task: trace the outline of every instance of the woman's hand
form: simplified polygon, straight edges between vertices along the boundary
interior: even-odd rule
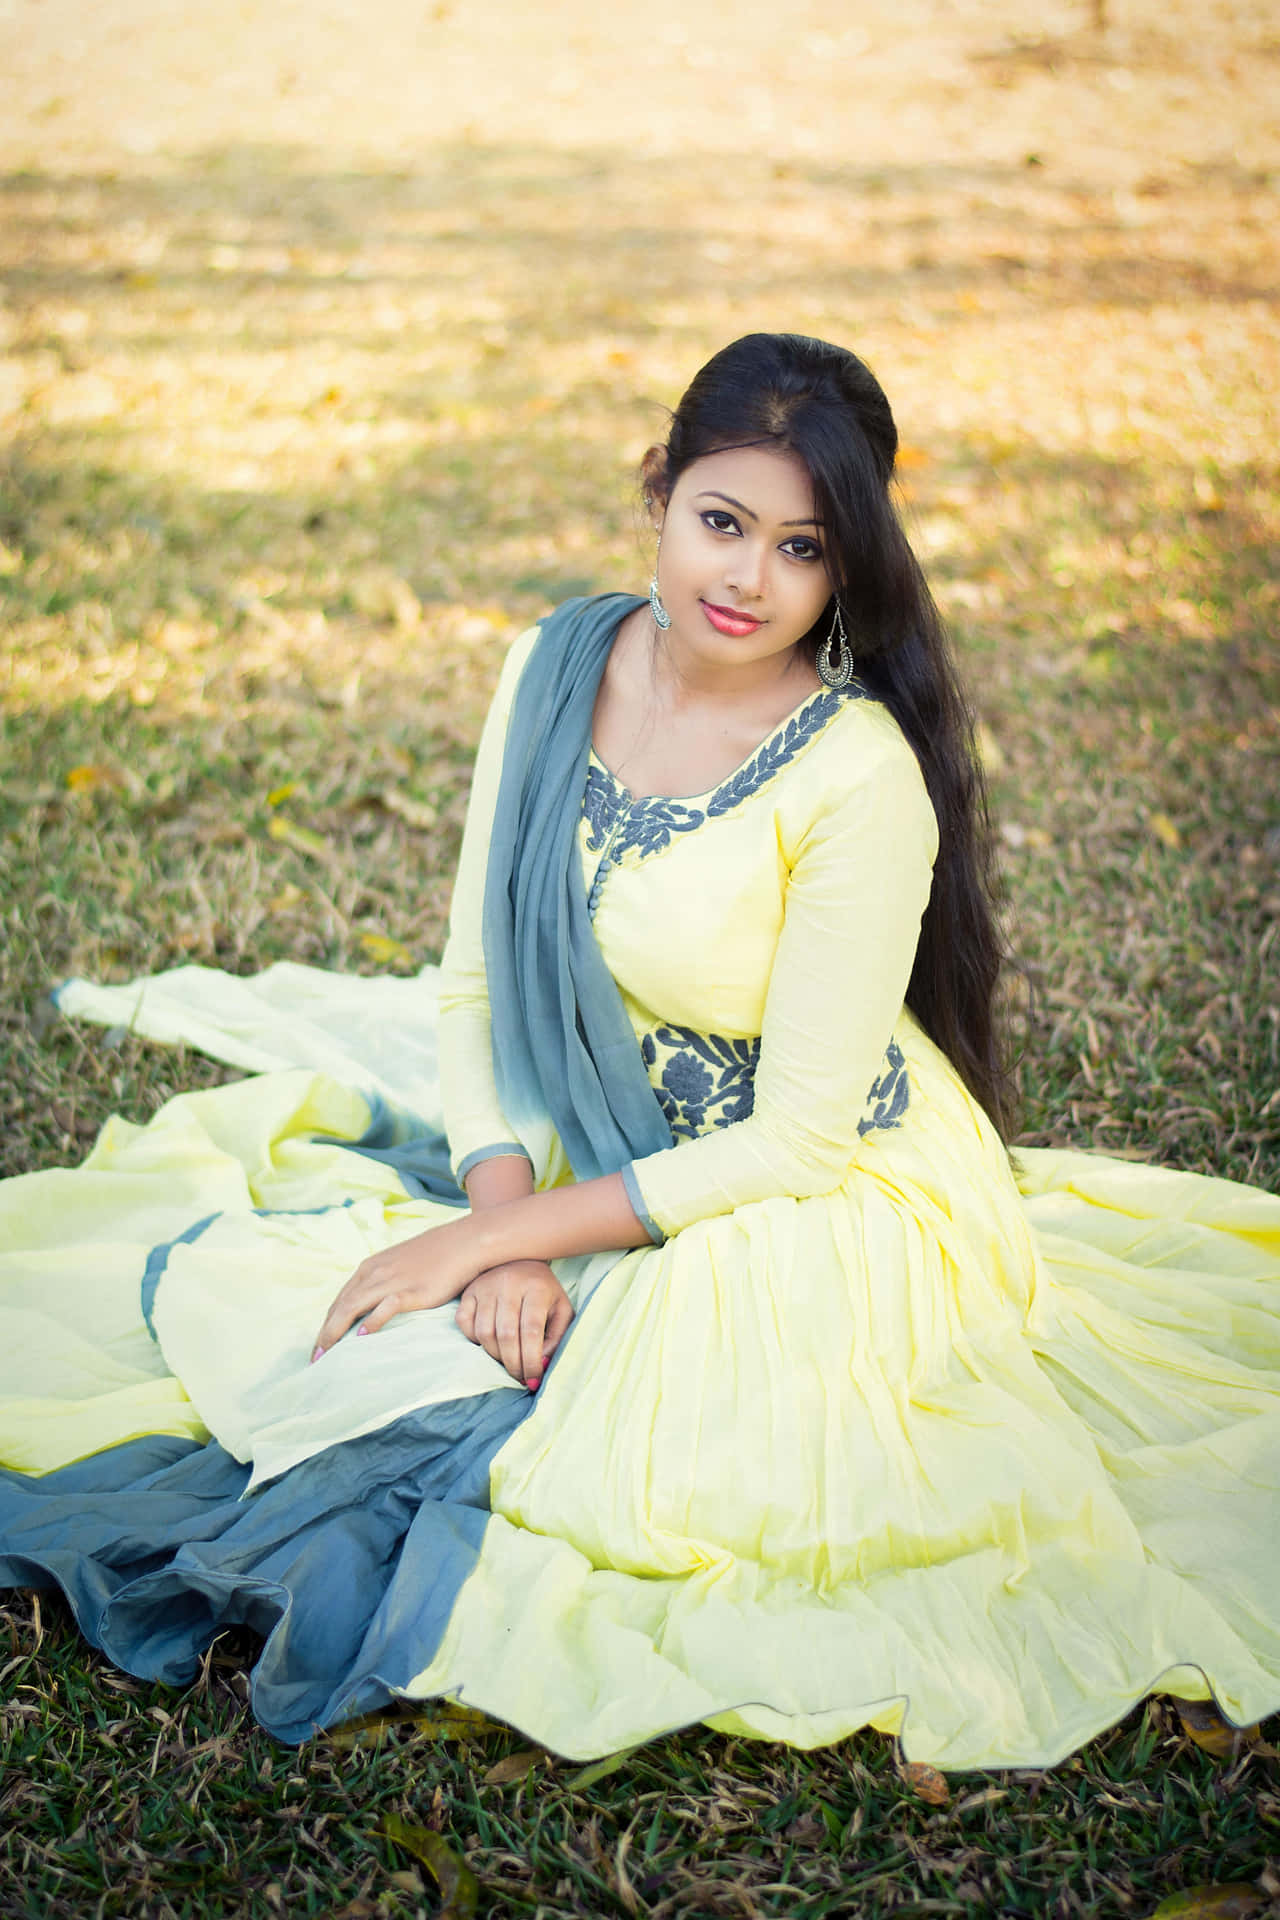
[[[508,1372],[532,1391],[536,1388],[550,1359],[573,1317],[573,1306],[547,1263],[531,1259],[514,1261],[479,1274],[464,1290],[457,1305],[457,1324],[464,1334],[507,1368]]]
[[[502,1199],[380,1251],[362,1262],[337,1296],[321,1328],[312,1360],[318,1359],[359,1321],[361,1334],[376,1332],[398,1313],[435,1308],[461,1295],[480,1275],[509,1267],[530,1264],[540,1269],[533,1292],[543,1302],[542,1330],[551,1325],[558,1341],[572,1316],[547,1291],[546,1262],[559,1256],[651,1245],[651,1235],[635,1214],[621,1174],[611,1174],[561,1188]],[[507,1319],[499,1332],[496,1303],[492,1335],[503,1363],[517,1359]],[[527,1349],[522,1329],[518,1353],[541,1363],[541,1351],[532,1339]],[[524,1329],[525,1291],[521,1290],[518,1317]],[[541,1378],[541,1364],[517,1378]],[[530,1306],[528,1326],[532,1331],[538,1306]],[[479,1339],[487,1348],[487,1324]]]
[[[359,1334],[375,1333],[397,1314],[437,1307],[458,1296],[487,1264],[468,1238],[470,1215],[408,1238],[365,1259],[337,1295],[318,1334],[312,1361],[318,1360],[360,1320]]]

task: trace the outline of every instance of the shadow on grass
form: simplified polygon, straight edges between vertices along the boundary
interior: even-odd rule
[[[718,160],[704,192],[680,160],[515,146],[443,148],[400,173],[328,171],[287,150],[245,147],[130,176],[11,176],[0,185],[10,236],[14,363],[30,394],[3,471],[0,534],[11,626],[7,684],[8,999],[30,1005],[67,971],[125,975],[192,958],[246,970],[282,955],[369,967],[366,935],[394,937],[416,961],[438,951],[473,742],[507,638],[566,593],[644,584],[632,474],[669,398],[736,313],[855,314],[861,334],[903,338],[903,307],[977,340],[993,312],[1172,302],[1189,288],[1225,307],[1258,299],[1263,281],[1166,255],[1067,179],[1008,167],[870,169]],[[1280,699],[1263,471],[1239,463],[1193,469],[1166,453],[1082,454],[942,425],[909,465],[910,513],[986,722],[1018,947],[1042,988],[1024,1079],[1031,1137],[1120,1147],[1263,1178],[1276,1171],[1276,1034],[1267,931],[1277,915],[1277,778],[1265,717]],[[1202,187],[1228,210],[1245,189],[1233,175]],[[62,1149],[45,1129],[29,1150],[41,1162]],[[319,843],[271,835],[282,820]]]
[[[464,142],[417,156],[411,171],[331,169],[290,147],[243,144],[146,171],[42,174],[31,170],[0,177],[0,209],[8,236],[10,297],[19,315],[48,299],[95,303],[128,293],[147,313],[115,332],[108,316],[97,342],[161,351],[191,339],[185,323],[193,298],[217,317],[222,335],[257,345],[346,342],[343,304],[377,295],[434,309],[444,329],[474,320],[515,330],[520,341],[570,340],[616,327],[647,333],[679,325],[669,306],[727,294],[786,312],[801,286],[805,302],[875,312],[880,301],[899,301],[908,274],[912,299],[961,328],[981,328],[983,316],[955,309],[957,292],[1033,290],[1037,301],[1141,309],[1190,297],[1225,305],[1271,300],[1274,281],[1263,249],[1231,268],[1179,252],[1159,211],[1167,184],[1151,186],[1152,221],[1141,227],[1069,171],[1003,164],[866,166],[767,160],[754,151],[704,160]],[[1226,228],[1243,201],[1269,202],[1265,176],[1201,170],[1193,182],[1200,210]],[[397,350],[395,325],[370,331],[367,349]],[[45,343],[37,320],[26,344]]]

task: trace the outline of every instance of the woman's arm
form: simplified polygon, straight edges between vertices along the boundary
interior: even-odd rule
[[[755,1201],[780,1196],[797,1198],[829,1192],[843,1181],[859,1147],[858,1124],[902,1010],[930,889],[938,836],[933,810],[912,751],[883,709],[863,709],[855,736],[856,778],[819,811],[791,852],[785,911],[764,1009],[751,1115],[634,1162],[624,1172],[638,1205],[665,1235]]]
[[[824,1193],[840,1182],[857,1148],[859,1119],[902,1006],[930,884],[937,826],[911,750],[894,729],[865,761],[858,784],[814,822],[796,856],[766,1005],[752,1116],[646,1158],[617,1174],[540,1193],[517,1194],[511,1185],[498,1203],[370,1257],[341,1291],[320,1333],[320,1348],[327,1348],[359,1320],[372,1332],[400,1311],[440,1304],[458,1295],[479,1273],[508,1262],[651,1244],[650,1216],[667,1233],[767,1196]],[[474,1167],[468,1179],[515,1182],[514,1173],[481,1173],[508,1164],[498,1159]]]
[[[519,1260],[549,1261],[557,1257],[651,1244],[651,1236],[633,1211],[621,1173],[586,1182],[505,1199],[406,1240],[365,1259],[337,1296],[320,1330],[313,1359],[317,1359],[358,1322],[360,1334],[374,1333],[398,1313],[440,1306],[459,1296],[478,1275]]]
[[[456,1311],[457,1325],[467,1338],[479,1345],[530,1390],[535,1390],[551,1357],[572,1320],[573,1306],[548,1262],[523,1258],[489,1269],[470,1282],[459,1297]],[[478,1162],[463,1182],[474,1212],[530,1196],[533,1191],[532,1166],[523,1155],[505,1155]]]

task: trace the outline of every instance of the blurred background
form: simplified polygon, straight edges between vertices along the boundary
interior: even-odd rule
[[[644,587],[650,561],[635,510],[635,466],[689,377],[718,345],[754,327],[815,332],[856,348],[880,374],[900,420],[902,508],[954,630],[978,711],[1004,866],[1028,1141],[1088,1145],[1274,1183],[1280,1178],[1276,601],[1280,34],[1271,5],[1122,0],[1019,6],[1008,0],[705,0],[705,4],[357,0],[0,0],[0,756],[0,1077],[7,1172],[80,1157],[111,1107],[141,1118],[174,1089],[219,1078],[212,1065],[58,1021],[43,997],[67,973],[115,979],[191,961],[248,971],[278,958],[407,972],[439,954],[473,741],[511,635],[568,592]]]

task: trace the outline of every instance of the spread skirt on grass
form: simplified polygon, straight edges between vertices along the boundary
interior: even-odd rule
[[[261,1637],[251,1701],[261,1723],[286,1742],[399,1697],[455,1696],[570,1758],[590,1758],[694,1722],[811,1748],[870,1724],[900,1735],[906,1757],[950,1768],[1049,1765],[1112,1723],[1151,1690],[1214,1699],[1240,1725],[1280,1708],[1280,1200],[1234,1184],[1079,1153],[1004,1150],[926,1038],[903,1028],[912,1095],[907,1124],[875,1133],[833,1193],[759,1202],[685,1228],[659,1247],[559,1264],[579,1312],[536,1396],[457,1332],[451,1307],[409,1316],[308,1366],[313,1333],[337,1288],[366,1253],[444,1217],[396,1156],[367,1151],[389,1102],[434,1115],[430,972],[413,982],[340,981],[292,967],[243,983],[189,969],[149,990],[72,988],[67,1009],[195,1041],[259,1074],[172,1102],[145,1128],[112,1120],[82,1168],[23,1176],[0,1194],[0,1578],[65,1591],[87,1638],[133,1674],[183,1684],[221,1628],[244,1624]]]

